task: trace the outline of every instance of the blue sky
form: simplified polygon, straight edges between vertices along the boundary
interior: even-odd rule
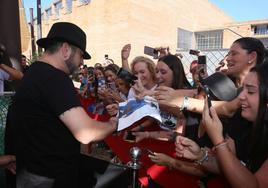
[[[212,3],[221,9],[230,16],[236,21],[259,20],[257,19],[268,19],[268,13],[267,9],[268,5],[268,0],[208,0]]]
[[[268,19],[268,13],[267,9],[268,5],[268,0],[208,0],[212,3],[221,9],[227,14],[232,17],[235,21],[242,21],[253,20],[264,19]],[[23,0],[27,18],[29,17],[29,8],[34,8],[34,15],[36,15],[36,0]],[[47,8],[51,3],[55,1],[56,0],[41,0],[41,3],[43,8]]]

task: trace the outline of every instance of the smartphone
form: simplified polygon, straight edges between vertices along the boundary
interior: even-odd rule
[[[159,58],[158,57],[158,51],[154,48],[148,46],[144,46],[144,54],[151,56],[155,59]]]
[[[106,83],[104,78],[100,78],[99,80],[98,78],[98,88],[101,89],[105,89],[106,87]]]
[[[204,55],[200,56],[198,56],[198,66],[199,78],[200,76],[203,80],[207,75],[207,69],[206,60],[206,56]]]
[[[209,112],[210,116],[211,115],[210,110],[211,105],[212,107],[211,98],[210,91],[207,85],[204,85],[204,91],[207,97]]]
[[[189,54],[198,56],[200,52],[201,51],[191,49],[189,52]]]
[[[204,55],[200,55],[202,56],[198,56],[198,64],[202,65],[206,65],[206,56]]]
[[[125,136],[124,140],[130,142],[135,142],[136,138],[137,137],[133,135],[131,131],[127,131],[126,138]]]
[[[154,152],[148,149],[146,149],[146,152],[151,155],[154,155]]]

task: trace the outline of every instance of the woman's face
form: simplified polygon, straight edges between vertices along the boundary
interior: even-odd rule
[[[228,56],[226,60],[228,69],[227,74],[234,77],[238,77],[240,75],[246,70],[248,69],[248,67],[254,62],[249,63],[250,59],[250,54],[248,54],[247,50],[241,48],[240,44],[238,43],[233,43],[229,51]]]
[[[110,70],[106,70],[105,73],[106,80],[110,83],[112,82],[116,82],[115,81],[117,77],[115,73]]]
[[[95,77],[98,79],[105,77],[104,76],[101,70],[97,69],[95,69],[94,74],[95,72]]]
[[[169,68],[167,64],[161,61],[160,60],[157,64],[156,69],[156,76],[158,84],[163,86],[172,87],[173,75],[173,71]]]
[[[117,89],[122,93],[127,96],[127,95],[129,91],[130,87],[128,87],[127,83],[120,78],[117,78],[115,82]]]
[[[133,70],[133,74],[138,77],[141,81],[142,85],[147,89],[151,89],[147,87],[151,84],[154,82],[152,78],[152,76],[148,68],[146,63],[144,62],[138,62],[134,65]]]
[[[227,61],[226,60],[228,56],[226,56],[223,60],[222,59],[218,65],[215,70],[216,72],[220,72],[224,74],[227,74],[228,69],[227,65]]]
[[[241,114],[244,118],[252,122],[254,122],[256,121],[259,105],[259,83],[256,72],[249,72],[246,76],[243,85],[243,90],[240,94],[239,97],[241,104],[242,111]]]

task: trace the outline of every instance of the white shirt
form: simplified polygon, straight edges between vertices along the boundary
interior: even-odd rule
[[[8,73],[7,73],[1,69],[0,70],[0,92],[3,92],[4,90],[4,80],[9,80],[9,76],[10,77]]]

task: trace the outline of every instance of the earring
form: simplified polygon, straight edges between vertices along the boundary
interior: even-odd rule
[[[252,62],[253,61],[248,61],[248,64],[251,64]]]

